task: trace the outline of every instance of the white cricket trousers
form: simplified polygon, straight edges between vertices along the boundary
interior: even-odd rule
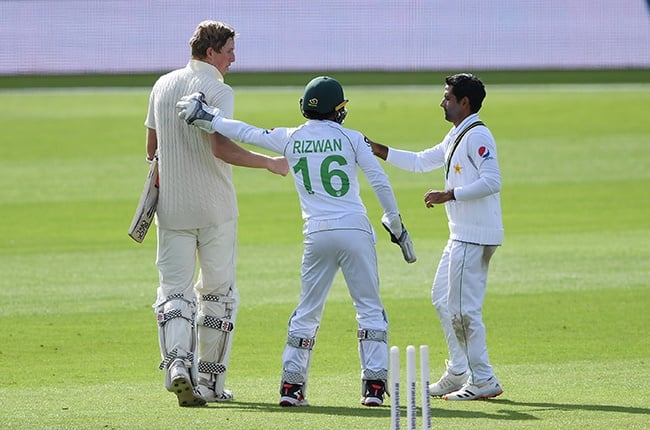
[[[448,348],[449,355],[448,370],[456,374],[469,370],[471,372],[470,383],[482,383],[495,374],[489,361],[486,339],[486,330],[482,318],[482,308],[486,291],[489,262],[498,246],[486,246],[457,241],[450,239],[443,251],[432,287],[432,302],[438,314]]]
[[[356,318],[359,328],[388,332],[388,322],[380,297],[375,238],[371,232],[354,229],[338,229],[307,234],[304,241],[305,247],[302,262],[302,289],[299,302],[289,321],[288,335],[300,338],[314,338],[320,323],[327,296],[337,271],[341,269],[356,311]],[[378,371],[388,369],[388,346],[385,342],[365,341],[360,349],[361,368],[365,370]],[[309,369],[309,351],[286,345],[283,355],[283,367],[285,371],[301,374],[307,380]]]
[[[228,293],[226,288],[235,288],[235,281],[237,221],[234,220],[221,225],[189,230],[170,230],[158,228],[158,249],[157,262],[160,278],[160,289],[159,294],[166,296],[176,293],[187,293],[187,297],[193,296],[193,288],[200,294]],[[195,286],[196,264],[198,258],[200,269],[198,280]]]
[[[228,296],[234,300],[231,311],[230,321],[234,324],[236,320],[239,296],[235,281],[237,225],[237,220],[233,220],[220,225],[196,229],[178,230],[170,230],[158,228],[158,246],[157,265],[159,270],[160,284],[158,291],[158,303],[173,294],[182,293],[185,298],[194,300],[198,299],[198,312],[219,317],[223,317],[222,308],[217,311],[209,307],[224,307],[219,303],[201,301],[201,295]],[[227,336],[221,331],[199,326],[195,341],[191,324],[183,324],[179,318],[172,328],[165,333],[161,331],[165,338],[161,340],[161,352],[163,356],[174,349],[192,351],[198,343],[198,361],[220,361],[224,366],[228,365],[233,336]],[[223,390],[224,375],[218,381],[217,389]],[[198,278],[195,283],[197,257],[200,268]]]

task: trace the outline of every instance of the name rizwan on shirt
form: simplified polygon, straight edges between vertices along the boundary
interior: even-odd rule
[[[323,140],[297,140],[293,142],[293,153],[306,153],[329,152],[342,151],[342,146],[341,139],[325,139]]]

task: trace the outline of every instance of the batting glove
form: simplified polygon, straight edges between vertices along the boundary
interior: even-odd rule
[[[221,112],[218,108],[210,106],[205,103],[205,95],[199,91],[188,96],[184,96],[176,105],[176,109],[178,110],[178,116],[188,124],[199,128],[211,134],[215,132],[212,128],[212,120],[216,117],[220,116]]]
[[[412,263],[416,261],[416,257],[412,241],[408,232],[401,221],[401,216],[399,219],[399,227],[397,227],[397,220],[393,220],[393,222],[389,222],[385,214],[382,218],[382,225],[388,232],[392,242],[397,244],[401,250],[404,258],[407,263]]]

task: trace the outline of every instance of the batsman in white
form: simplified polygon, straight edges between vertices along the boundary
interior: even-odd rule
[[[440,259],[432,289],[432,302],[438,314],[447,343],[449,355],[445,372],[440,379],[429,387],[430,395],[451,400],[470,400],[496,397],[503,392],[489,361],[485,326],[482,320],[482,308],[486,291],[489,262],[497,247],[502,243],[504,232],[502,224],[500,201],[501,178],[495,141],[489,130],[481,121],[478,114],[486,94],[484,84],[474,75],[461,73],[446,78],[443,98],[440,105],[445,111],[445,119],[454,125],[440,144],[419,152],[399,150],[371,141],[372,150],[377,156],[402,169],[415,172],[424,172],[443,167],[445,174],[445,190],[429,190],[424,197],[426,207],[431,208],[438,204],[445,204],[450,232],[450,237]]]
[[[157,263],[160,281],[154,308],[157,315],[162,362],[159,368],[166,370],[165,387],[178,396],[179,406],[198,406],[206,402],[232,400],[232,394],[224,388],[239,301],[235,280],[236,241],[238,213],[230,163],[241,166],[261,168],[284,175],[288,174],[288,165],[282,157],[275,158],[251,152],[218,134],[209,135],[188,126],[178,118],[174,106],[182,95],[201,90],[211,103],[220,106],[226,116],[233,116],[234,99],[232,89],[222,80],[234,59],[234,29],[220,22],[206,21],[198,25],[189,43],[192,57],[187,66],[162,76],[156,81],[151,92],[146,120],[147,134],[146,148],[148,160],[152,160],[157,151],[159,162],[159,197],[156,216],[157,230]],[[197,257],[201,268],[195,283]]]
[[[288,335],[283,355],[280,406],[307,406],[307,386],[312,352],[327,296],[336,273],[341,268],[356,310],[362,385],[361,403],[366,406],[380,406],[383,402],[388,374],[388,320],[380,298],[375,235],[359,193],[358,167],[368,179],[384,211],[381,222],[389,232],[392,240],[399,245],[406,261],[410,263],[416,260],[410,236],[402,223],[395,197],[387,176],[373,155],[363,134],[341,126],[347,114],[343,89],[337,80],[320,75],[306,85],[300,104],[302,114],[307,120],[304,124],[291,128],[260,129],[242,122],[225,118],[222,112],[204,104],[200,93],[185,97],[177,104],[180,118],[209,132],[216,131],[235,140],[259,146],[285,156],[291,167],[303,214],[304,251],[302,260],[300,301],[289,319]]]

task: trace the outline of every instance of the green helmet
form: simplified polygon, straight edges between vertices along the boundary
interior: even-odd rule
[[[348,100],[344,98],[343,88],[336,79],[326,76],[320,76],[313,79],[306,85],[303,96],[300,101],[302,114],[309,111],[321,114],[327,114],[333,112],[337,112],[337,122],[340,114],[345,112],[345,106]]]

